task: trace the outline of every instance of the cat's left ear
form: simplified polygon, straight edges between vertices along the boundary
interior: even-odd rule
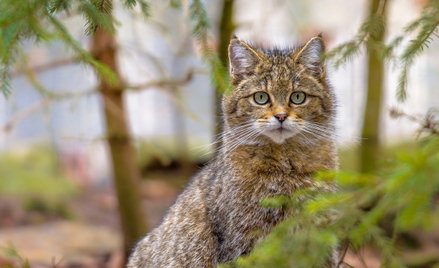
[[[296,53],[295,52],[293,56],[296,63],[303,66],[307,71],[317,78],[323,78],[326,74],[325,68],[321,56],[325,51],[325,43],[322,34],[311,39]]]

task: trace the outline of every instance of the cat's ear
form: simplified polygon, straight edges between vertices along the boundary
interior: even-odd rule
[[[305,46],[302,47],[298,52],[293,55],[296,63],[303,66],[305,69],[307,71],[317,78],[321,78],[325,76],[325,69],[324,64],[321,58],[322,55],[325,51],[325,43],[323,38],[321,34],[313,38],[308,41]]]
[[[262,59],[263,56],[244,42],[240,40],[235,36],[233,36],[230,42],[228,52],[229,58],[229,62],[230,74],[233,80],[240,80],[244,79],[250,75],[253,74],[257,65]]]

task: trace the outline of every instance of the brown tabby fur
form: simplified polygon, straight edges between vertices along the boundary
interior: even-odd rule
[[[254,48],[236,38],[232,39],[229,47],[230,69],[234,90],[223,98],[222,106],[225,117],[223,140],[224,144],[217,158],[196,175],[166,214],[160,226],[153,230],[138,243],[128,263],[128,268],[163,267],[215,267],[217,263],[233,261],[240,255],[249,253],[256,242],[268,234],[271,228],[288,216],[285,210],[261,207],[259,202],[263,197],[292,194],[296,188],[317,187],[313,182],[312,174],[317,171],[337,168],[337,153],[333,138],[335,109],[333,92],[326,79],[325,69],[319,57],[324,50],[323,38],[319,36],[312,39],[303,47],[288,49],[268,49]],[[284,140],[276,140],[262,134],[262,130],[278,113],[286,113],[298,132]],[[289,98],[294,91],[301,91],[307,94],[305,103],[298,105],[293,104]],[[256,104],[252,94],[262,91],[269,93],[270,101],[264,105]],[[333,191],[335,187],[329,185],[321,191]],[[312,128],[307,125],[322,126],[319,133],[317,127]],[[251,127],[258,129],[258,125],[260,130],[251,132]],[[329,267],[335,267],[333,263]]]

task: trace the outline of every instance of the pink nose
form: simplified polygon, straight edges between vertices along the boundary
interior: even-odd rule
[[[287,114],[285,113],[278,113],[280,114],[276,114],[275,116],[278,120],[281,124],[287,117]]]

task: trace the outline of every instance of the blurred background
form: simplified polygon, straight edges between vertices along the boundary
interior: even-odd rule
[[[32,39],[22,42],[21,47],[27,56],[19,59],[11,70],[11,94],[7,97],[0,95],[0,245],[6,253],[0,253],[0,268],[12,263],[11,258],[26,258],[33,267],[120,267],[131,241],[125,237],[132,230],[145,234],[147,230],[155,227],[191,176],[212,158],[217,127],[221,122],[217,109],[218,97],[216,88],[212,85],[208,66],[201,59],[203,49],[193,36],[187,1],[149,1],[150,17],[145,20],[139,10],[128,11],[119,0],[114,2],[112,15],[117,21],[115,39],[108,39],[102,31],[86,36],[84,18],[74,12],[63,13],[57,17],[81,45],[99,59],[99,44],[111,43],[120,80],[128,86],[120,99],[111,93],[111,85],[101,83],[93,70],[75,61],[62,42],[36,44]],[[353,37],[368,14],[371,1],[361,0],[307,0],[203,0],[211,24],[209,45],[220,51],[222,31],[228,33],[227,44],[232,30],[242,40],[280,46],[298,46],[322,32],[329,50]],[[398,81],[398,67],[390,63],[386,64],[379,119],[379,140],[385,151],[395,151],[412,146],[416,138],[417,124],[405,119],[391,119],[388,110],[395,105],[414,114],[425,114],[429,108],[439,106],[438,75],[439,42],[432,42],[427,50],[417,59],[410,72],[407,102],[399,103],[395,97]],[[361,52],[340,68],[328,67],[328,75],[337,97],[338,109],[337,122],[341,169],[358,171],[361,165],[359,147],[361,141],[367,91],[367,53]],[[141,214],[126,212],[131,221],[147,223],[142,227],[121,223],[118,199],[127,193],[115,191],[115,163],[132,162],[133,176],[140,178]],[[388,2],[387,27],[384,40],[394,40],[407,24],[417,18],[425,2],[421,0],[394,0]],[[122,133],[133,150],[134,158],[121,148],[124,139],[116,139],[119,126],[108,121],[112,110],[122,118]],[[365,256],[371,260],[368,267],[379,267],[379,257],[367,252]],[[364,266],[353,256],[350,264],[357,268]]]

